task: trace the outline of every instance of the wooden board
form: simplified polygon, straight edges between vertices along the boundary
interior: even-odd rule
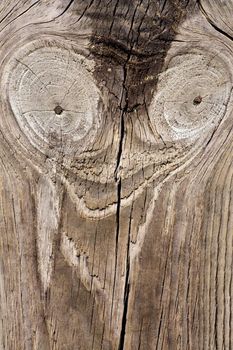
[[[209,350],[233,350],[233,284],[232,280],[233,196],[232,178],[233,142],[232,94],[233,82],[233,0],[227,0],[105,0],[49,0],[1,0],[0,5],[0,84],[0,350]]]

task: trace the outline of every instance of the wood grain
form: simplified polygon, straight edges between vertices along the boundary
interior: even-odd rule
[[[225,350],[233,348],[233,286],[232,281],[233,197],[233,136],[232,132],[233,46],[233,2],[220,0],[159,0],[105,1],[55,0],[49,1],[33,0],[2,0],[0,4],[0,85],[0,350]]]

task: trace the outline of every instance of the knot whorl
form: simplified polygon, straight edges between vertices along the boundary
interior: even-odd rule
[[[209,131],[212,127],[216,127],[224,116],[231,92],[232,80],[229,67],[222,57],[218,55],[207,53],[203,50],[194,49],[190,52],[182,53],[177,55],[169,62],[168,67],[160,76],[158,81],[157,92],[154,96],[149,110],[150,118],[156,125],[157,130],[166,141],[185,139],[189,142],[192,142],[203,135],[205,131]]]
[[[16,138],[23,140],[24,146],[29,152],[33,153],[35,149],[47,156],[53,158],[61,151],[65,154],[69,154],[74,151],[80,151],[92,141],[100,122],[101,108],[99,108],[100,93],[95,83],[92,73],[93,67],[92,62],[79,53],[71,46],[62,41],[48,39],[33,41],[18,49],[10,58],[5,68],[3,78],[3,87],[5,91],[5,99],[8,104],[9,112],[9,117],[6,123],[10,132],[12,144]]]

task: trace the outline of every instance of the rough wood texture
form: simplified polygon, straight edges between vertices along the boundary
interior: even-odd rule
[[[0,85],[0,315],[0,350],[7,350],[215,350],[233,350],[233,297],[232,266],[233,211],[232,197],[233,159],[232,109],[233,65],[233,0],[227,0],[153,0],[86,0],[32,0],[0,0]]]

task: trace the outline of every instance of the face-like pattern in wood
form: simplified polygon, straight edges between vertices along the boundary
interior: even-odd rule
[[[215,205],[203,195],[219,184],[217,176],[221,163],[228,164],[228,151],[224,152],[232,127],[232,88],[233,84],[232,29],[229,11],[233,6],[225,3],[219,8],[219,1],[144,1],[116,1],[109,7],[91,0],[87,4],[71,1],[66,4],[54,0],[49,13],[45,4],[38,5],[39,12],[17,24],[11,34],[3,27],[7,39],[0,54],[1,64],[0,128],[4,137],[1,141],[17,164],[16,178],[22,178],[29,184],[28,197],[34,205],[26,210],[32,213],[33,223],[30,235],[35,238],[35,247],[30,256],[37,267],[41,296],[34,302],[41,306],[45,325],[36,327],[36,346],[31,342],[27,349],[76,349],[77,340],[83,339],[79,349],[120,349],[198,349],[197,335],[210,327],[209,339],[203,332],[204,349],[212,348],[213,321],[202,319],[205,329],[192,334],[190,323],[196,316],[196,290],[195,277],[204,260],[211,271],[214,264],[202,247],[189,251],[190,246],[204,246],[209,239],[214,245],[218,221],[214,215]],[[203,292],[198,310],[202,315],[204,301],[215,298],[217,303],[221,304],[221,291],[215,292],[203,281],[199,284],[210,293]],[[223,316],[219,315],[215,322],[216,337],[220,345],[224,333],[219,327]],[[224,283],[220,269],[215,273],[221,287]],[[230,338],[226,335],[226,349],[230,349]],[[184,342],[192,336],[194,346]],[[20,203],[16,214],[23,216]],[[28,238],[21,230],[22,243]],[[204,238],[205,232],[211,232],[211,237]],[[164,330],[164,341],[160,332],[161,326]],[[192,301],[188,308],[185,297]],[[177,342],[182,338],[183,344],[178,347]],[[31,326],[26,326],[29,338]],[[221,16],[215,15],[217,7]],[[31,309],[25,316],[30,318]]]
[[[55,168],[57,173],[81,211],[92,218],[114,214],[117,206],[116,200],[108,200],[109,192],[115,192],[116,172],[121,179],[121,203],[123,207],[131,204],[133,199],[142,193],[149,183],[156,181],[159,188],[164,181],[184,168],[207,142],[224,117],[231,94],[232,78],[229,68],[231,64],[230,51],[219,42],[211,49],[197,42],[190,45],[186,43],[173,44],[166,57],[162,71],[153,75],[148,74],[144,80],[153,81],[149,85],[151,96],[149,104],[140,106],[135,100],[135,107],[128,111],[121,106],[115,112],[116,118],[108,112],[111,107],[111,96],[104,85],[99,83],[95,66],[100,64],[94,55],[87,54],[87,48],[71,40],[62,40],[53,35],[25,42],[6,56],[2,82],[5,108],[9,113],[6,123],[10,143],[15,147],[15,141],[20,139],[21,149],[17,143],[16,151],[23,154],[40,172],[49,171],[51,179]],[[81,182],[89,182],[89,186],[94,188],[87,194],[79,189]],[[94,189],[96,185],[103,186],[101,199]],[[134,186],[131,182],[132,176],[139,180]],[[125,129],[126,134],[122,137],[120,128]],[[107,66],[106,70],[112,75],[112,68]],[[142,171],[146,174],[146,180],[140,176]],[[112,153],[112,157],[106,157],[106,153]],[[128,124],[132,117],[133,127]],[[144,115],[143,126],[140,119]],[[58,166],[57,159],[62,159]]]

